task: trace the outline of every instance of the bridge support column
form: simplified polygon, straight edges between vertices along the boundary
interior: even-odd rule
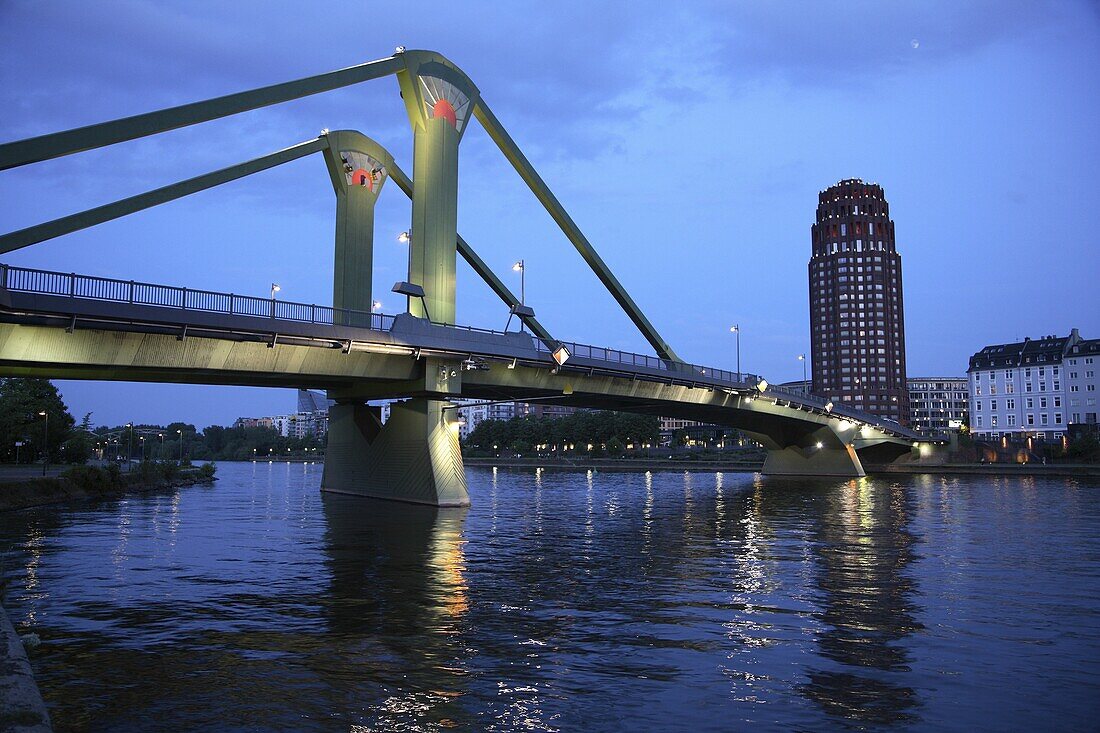
[[[855,449],[849,445],[842,444],[838,446],[826,446],[821,448],[789,446],[784,448],[769,450],[761,473],[767,475],[862,477],[865,473]]]
[[[338,404],[330,408],[328,442],[322,486],[323,491],[437,506],[466,506],[470,504],[459,444],[458,424],[447,419],[455,412],[442,409],[449,403],[419,398],[393,404],[390,417],[383,426],[380,419],[380,408],[359,404]]]

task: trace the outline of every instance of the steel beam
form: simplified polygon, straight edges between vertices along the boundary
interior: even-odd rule
[[[333,90],[393,74],[406,68],[404,59],[398,55],[318,75],[134,116],[12,142],[0,145],[0,170],[7,169],[107,146]]]
[[[323,150],[329,146],[325,136],[316,139],[298,144],[274,153],[98,207],[30,227],[0,236],[0,253],[6,253],[118,218],[235,180],[306,156]]]
[[[604,285],[662,359],[674,362],[682,362],[633,300],[589,242],[483,100],[479,99],[474,109],[474,114],[494,142],[535,195]]]

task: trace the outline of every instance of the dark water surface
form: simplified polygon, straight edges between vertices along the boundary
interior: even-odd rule
[[[836,481],[776,480],[747,474],[539,472],[468,468],[473,509],[438,511],[319,494],[320,465],[222,464],[215,488],[198,487],[98,504],[0,514],[5,606],[20,631],[36,631],[44,640],[32,660],[58,730],[563,730],[1096,730],[1100,724],[1100,487],[1096,480],[926,476]]]

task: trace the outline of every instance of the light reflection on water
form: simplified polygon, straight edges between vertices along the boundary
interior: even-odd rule
[[[219,484],[78,507],[54,507],[0,515],[6,607],[15,624],[43,636],[33,661],[59,730],[418,730],[823,729],[1087,729],[1100,711],[1100,487],[1072,479],[919,477],[841,481],[776,480],[747,474],[467,470],[474,507],[442,511],[319,494],[320,465],[222,464]]]

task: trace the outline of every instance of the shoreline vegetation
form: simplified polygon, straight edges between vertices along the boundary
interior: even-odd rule
[[[122,472],[117,464],[109,464],[105,466],[85,465],[72,466],[58,475],[42,477],[24,477],[8,481],[0,480],[0,511],[8,511],[61,503],[116,498],[129,492],[143,492],[201,484],[210,486],[215,481],[216,467],[212,462],[196,466],[180,466],[173,462],[146,462],[135,465],[133,472]]]

